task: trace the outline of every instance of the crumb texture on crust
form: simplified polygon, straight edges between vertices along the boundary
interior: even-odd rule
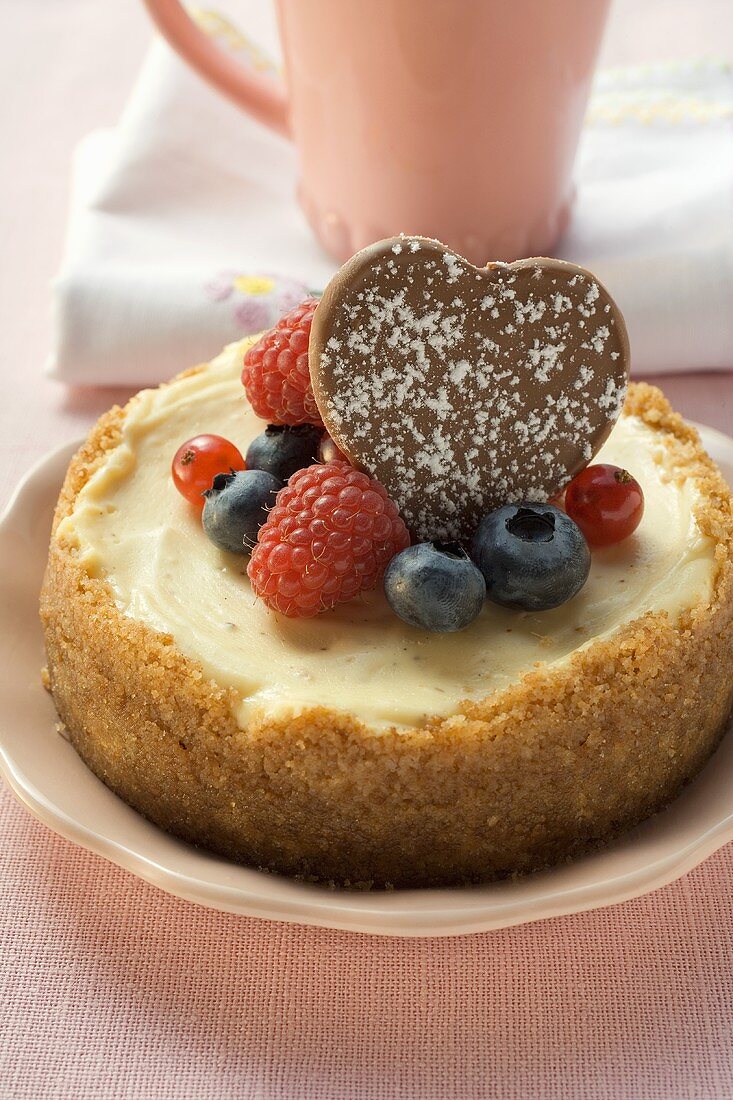
[[[673,623],[663,614],[646,614],[605,641],[582,649],[560,667],[536,670],[508,689],[460,706],[455,714],[409,730],[373,730],[349,715],[314,706],[293,718],[263,719],[241,730],[233,717],[231,693],[206,677],[200,667],[179,652],[172,639],[119,612],[106,582],[87,575],[72,546],[53,536],[41,599],[51,692],[72,742],[91,769],[114,791],[156,824],[183,838],[248,864],[337,883],[414,886],[476,882],[546,866],[574,855],[632,825],[664,806],[708,759],[724,729],[733,701],[733,667],[729,658],[733,626],[733,518],[729,491],[696,436],[654,387],[633,384],[625,408],[668,436],[685,476],[698,480],[704,502],[696,514],[701,530],[717,539],[716,572],[710,603],[690,610]],[[101,419],[72,462],[59,499],[54,526],[72,510],[78,492],[119,439],[124,410],[113,409]]]

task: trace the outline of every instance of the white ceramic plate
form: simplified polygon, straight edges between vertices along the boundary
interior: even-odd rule
[[[479,887],[365,893],[328,890],[240,866],[172,838],[129,808],[89,771],[57,729],[53,704],[40,683],[43,649],[37,607],[53,507],[74,446],[69,445],[45,457],[20,484],[0,527],[0,769],[18,798],[37,817],[53,829],[171,893],[208,906],[247,915],[364,932],[404,936],[451,935],[488,930],[617,903],[660,887],[684,874],[733,837],[733,736],[726,737],[708,766],[671,806],[603,851],[548,872]],[[702,428],[703,441],[733,485],[733,440],[711,429]]]

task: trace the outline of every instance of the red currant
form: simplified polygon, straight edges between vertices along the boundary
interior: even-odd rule
[[[321,463],[327,463],[337,461],[347,462],[349,461],[339,448],[330,435],[326,433],[323,436],[320,443],[318,456]]]
[[[597,547],[608,546],[622,541],[634,532],[640,523],[644,509],[644,497],[640,485],[626,470],[610,464],[595,464],[587,467],[576,476],[567,488],[565,495],[565,510],[578,526],[589,544]]]
[[[241,452],[230,442],[219,435],[203,434],[192,438],[181,445],[174,456],[171,469],[173,481],[176,487],[189,503],[200,508],[204,505],[203,492],[211,487],[214,477],[219,473],[227,473],[231,470],[242,470],[246,467]]]

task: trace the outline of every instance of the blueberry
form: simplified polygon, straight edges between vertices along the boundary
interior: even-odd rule
[[[441,633],[457,631],[467,626],[479,615],[485,599],[486,589],[482,574],[458,543],[436,543],[415,544],[396,555],[390,562],[384,577],[384,587],[387,600],[397,615],[410,625],[426,630]]]
[[[204,493],[205,499],[202,521],[207,536],[220,549],[240,554],[249,553],[256,541],[259,528],[265,522],[267,511],[274,503],[276,493],[282,486],[282,482],[271,474],[260,470],[244,470],[215,476],[211,488]]]
[[[512,608],[530,611],[542,611],[556,607],[570,599],[582,588],[588,576],[591,559],[589,548],[578,526],[562,511],[553,505],[524,502],[501,507],[488,515],[481,521],[472,541],[471,555],[485,577],[488,598],[494,602]]]
[[[256,469],[268,472],[283,482],[287,481],[294,472],[319,460],[317,458],[322,432],[319,428],[307,424],[294,427],[271,425],[251,442],[245,456],[246,469]]]

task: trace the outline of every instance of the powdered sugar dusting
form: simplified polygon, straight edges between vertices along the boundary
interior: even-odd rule
[[[430,242],[400,238],[343,288],[332,304],[315,368],[321,381],[320,403],[325,422],[338,442],[387,487],[417,538],[457,538],[469,536],[482,515],[500,504],[519,499],[548,500],[599,447],[620,412],[625,392],[626,366],[615,314],[604,291],[588,273],[555,265],[519,268],[500,265],[479,274],[465,261]]]

